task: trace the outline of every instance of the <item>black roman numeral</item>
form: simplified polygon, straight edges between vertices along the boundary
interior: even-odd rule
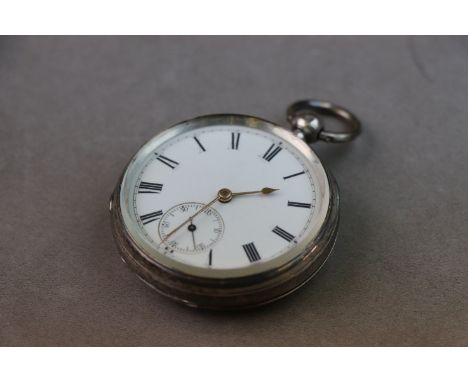
[[[277,226],[271,231],[278,235],[282,238],[289,242],[291,242],[294,238],[294,236],[283,229]]]
[[[307,208],[311,208],[311,204],[310,203],[306,203],[294,202],[288,201],[288,206],[297,207]]]
[[[140,218],[143,224],[145,225],[152,222],[160,219],[163,214],[162,210],[150,213],[140,216]]]
[[[242,246],[250,262],[254,262],[260,260],[261,258],[253,242],[251,243],[250,243],[243,245]]]
[[[179,165],[179,162],[177,162],[162,155],[158,155],[156,152],[157,157],[157,161],[158,160],[168,166],[173,169],[178,165]]]
[[[193,139],[194,137],[194,139],[198,145],[203,151],[204,153],[206,150],[199,140],[198,139],[198,138],[194,136]]]
[[[236,133],[232,132],[231,135],[231,149],[236,150],[238,150],[239,145],[240,133]]]
[[[285,180],[296,176],[298,176],[306,173],[303,171],[296,173],[282,178]]]
[[[276,146],[275,148],[275,144],[272,144],[263,156],[263,159],[270,161],[283,149],[279,146]]]
[[[139,188],[138,193],[141,194],[146,194],[144,193],[153,194],[158,194],[162,191],[163,185],[163,184],[154,183],[148,182],[142,182],[139,184]]]
[[[209,266],[212,266],[212,257],[213,251],[214,250],[210,249],[209,256]]]

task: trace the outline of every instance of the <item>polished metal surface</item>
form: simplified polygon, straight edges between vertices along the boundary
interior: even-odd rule
[[[111,217],[114,236],[124,260],[138,275],[143,281],[164,295],[189,306],[213,309],[242,309],[265,304],[278,299],[297,289],[312,277],[324,263],[332,251],[336,238],[339,219],[339,204],[338,187],[332,176],[325,169],[316,155],[307,144],[320,140],[328,142],[346,142],[355,138],[360,132],[360,122],[350,111],[329,102],[313,100],[295,102],[287,109],[287,116],[292,128],[292,133],[271,122],[256,117],[232,114],[207,115],[179,123],[147,142],[130,161],[111,198]],[[216,125],[236,125],[265,131],[277,136],[300,151],[315,174],[318,189],[323,199],[317,214],[317,224],[299,244],[281,256],[268,261],[236,269],[204,269],[179,262],[166,256],[144,239],[131,212],[130,200],[132,186],[148,154],[165,142],[189,131]],[[349,131],[335,132],[326,131],[320,115],[329,116],[340,119],[349,127]],[[218,200],[226,204],[236,195],[228,189],[221,189],[216,198],[205,206],[205,209]],[[265,188],[244,193],[270,193],[277,190]]]
[[[332,251],[336,238],[339,219],[339,203],[338,188],[333,178],[325,169],[316,155],[306,143],[287,130],[268,121],[256,117],[226,114],[205,116],[182,122],[160,134],[145,144],[132,159],[118,183],[111,198],[111,219],[114,236],[123,259],[134,272],[147,284],[169,298],[192,307],[222,310],[242,309],[265,304],[278,299],[294,291],[310,279],[322,266]],[[136,223],[131,215],[129,201],[134,177],[150,151],[167,140],[191,130],[215,125],[237,125],[266,131],[277,136],[293,146],[302,153],[315,174],[318,189],[324,198],[317,213],[317,224],[299,244],[281,256],[268,261],[233,270],[215,269],[205,269],[178,262],[166,256],[147,243],[136,228]],[[256,192],[269,193],[276,190],[266,188]]]
[[[312,143],[318,140],[333,143],[343,143],[354,139],[360,134],[361,128],[361,123],[355,115],[346,109],[330,102],[317,100],[305,100],[292,103],[287,110],[287,119],[296,135],[308,143]],[[339,119],[349,127],[349,131],[335,132],[327,131],[321,118],[321,115],[327,116]]]

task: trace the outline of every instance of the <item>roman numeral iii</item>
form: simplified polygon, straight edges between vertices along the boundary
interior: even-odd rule
[[[150,213],[140,216],[140,218],[143,224],[145,225],[152,222],[160,219],[163,214],[162,210]]]
[[[147,193],[152,194],[158,194],[162,191],[163,185],[163,184],[154,183],[148,182],[140,182],[138,189],[139,187],[138,193],[141,194]]]
[[[180,163],[176,161],[166,157],[162,155],[158,155],[157,153],[154,155],[157,155],[157,160],[161,162],[166,165],[172,169],[176,169],[174,168]]]
[[[248,258],[251,263],[257,261],[261,259],[261,258],[253,242],[251,243],[250,243],[243,245],[242,246]]]
[[[289,242],[291,242],[294,238],[294,236],[283,229],[277,226],[271,231],[276,234],[285,240]]]
[[[311,208],[311,204],[310,203],[306,203],[294,202],[288,201],[288,206],[297,207],[307,208]]]
[[[276,144],[272,144],[263,156],[263,159],[270,161],[283,149],[279,146],[274,145]]]
[[[239,145],[240,133],[236,133],[232,132],[231,135],[231,149],[236,150],[238,150]]]

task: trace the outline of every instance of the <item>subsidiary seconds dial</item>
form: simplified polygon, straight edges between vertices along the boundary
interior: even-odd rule
[[[212,248],[222,237],[224,230],[224,223],[220,214],[212,207],[204,209],[205,205],[193,202],[191,203],[183,203],[170,208],[162,217],[159,223],[159,233],[161,240],[161,245],[165,251],[172,253],[175,251],[186,253],[202,252]],[[181,232],[176,235],[178,226]]]

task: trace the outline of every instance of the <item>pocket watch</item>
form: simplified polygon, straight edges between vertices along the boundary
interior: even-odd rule
[[[313,100],[295,102],[288,108],[287,115],[291,131],[259,117],[234,114],[207,115],[181,122],[160,133],[143,145],[130,161],[119,180],[110,200],[111,222],[114,236],[124,262],[147,284],[165,296],[192,307],[224,310],[248,308],[268,303],[287,295],[303,285],[317,273],[332,251],[337,233],[339,217],[339,198],[337,183],[308,144],[320,140],[337,143],[350,141],[360,133],[360,124],[357,118],[348,110],[328,102]],[[349,127],[340,133],[324,130],[323,115],[341,120]]]

